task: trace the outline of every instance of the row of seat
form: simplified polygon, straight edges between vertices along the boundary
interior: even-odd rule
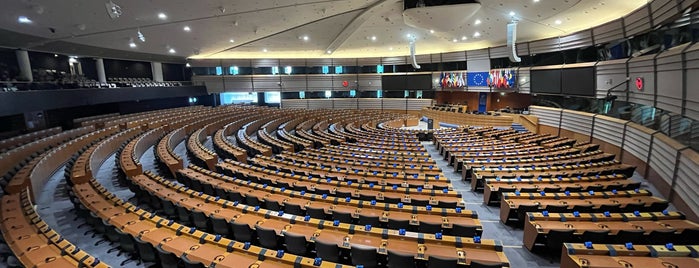
[[[271,184],[266,184],[230,177],[196,167],[190,165],[190,169],[180,170],[179,181],[194,190],[221,197],[231,201],[236,201],[253,206],[261,206],[274,211],[283,210],[294,215],[308,215],[312,218],[324,220],[338,220],[345,223],[355,223],[361,225],[371,224],[375,226],[384,226],[391,229],[404,229],[408,231],[417,231],[421,229],[429,233],[441,232],[445,234],[453,234],[468,237],[472,237],[481,233],[480,223],[477,219],[477,215],[472,211],[464,210],[452,211],[442,208],[434,208],[430,210],[415,208],[409,205],[400,206],[396,204],[386,203],[376,199],[366,200],[337,196],[329,198],[328,193],[319,194],[307,192],[305,188],[295,190],[285,187],[276,187]]]

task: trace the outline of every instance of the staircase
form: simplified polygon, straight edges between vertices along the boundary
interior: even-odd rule
[[[523,127],[523,125],[516,123],[512,123],[512,128],[518,132],[528,132],[528,130],[527,129]]]

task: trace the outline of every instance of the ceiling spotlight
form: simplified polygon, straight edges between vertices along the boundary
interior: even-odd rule
[[[230,39],[229,41],[230,43],[234,43],[235,42],[234,39]]]
[[[331,54],[333,52],[331,50],[327,50],[326,52],[327,54]]]
[[[371,36],[370,38],[372,41],[376,41],[377,37],[375,36]]]
[[[533,2],[537,3],[538,2],[540,1],[538,0],[533,0]]]
[[[482,35],[478,32],[475,32],[474,35],[474,37],[479,37]]]
[[[561,20],[555,20],[555,24],[559,25],[563,22]]]
[[[185,32],[190,32],[191,30],[192,29],[188,26],[184,26],[183,29]]]
[[[474,23],[476,25],[477,25],[481,24],[481,20],[477,19],[476,19]]]
[[[122,11],[120,6],[114,3],[110,0],[109,2],[105,3],[105,6],[108,14],[111,19],[115,19],[120,17],[122,15]]]
[[[467,40],[467,37],[466,36],[462,36],[461,40],[464,41],[462,40]]]
[[[389,47],[389,51],[392,51],[393,49],[393,47]]]
[[[175,49],[174,48],[170,48],[168,52],[172,54],[176,53]]]
[[[161,12],[162,13],[158,13],[158,15],[157,15],[159,19],[163,20],[167,19],[167,15],[166,14]]]
[[[263,52],[267,52],[269,51],[265,48],[264,47]]]
[[[509,16],[515,16],[515,12],[514,11],[510,11],[509,14]]]
[[[305,36],[302,36],[302,40],[307,41],[309,40],[309,37],[307,35],[303,35]]]
[[[142,33],[141,31],[140,33],[140,28],[137,33],[138,39],[142,42],[146,42],[146,38],[145,37]]]
[[[32,20],[25,16],[19,16],[18,18],[18,22],[22,24],[31,24],[32,22]]]
[[[455,38],[451,40],[453,41],[451,42],[454,42],[455,43],[459,41]]]
[[[430,33],[433,34],[435,31],[432,29],[430,29]]]
[[[132,41],[130,41],[129,46],[131,48],[136,48],[137,47],[136,43],[135,43]]]

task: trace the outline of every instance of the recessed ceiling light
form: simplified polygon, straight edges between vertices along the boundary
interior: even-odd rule
[[[455,38],[451,41],[455,43],[459,41]]]
[[[161,12],[162,13],[158,13],[158,15],[157,15],[159,19],[163,20],[167,19],[167,15],[166,14]]]
[[[229,41],[230,43],[234,43],[235,42],[234,39],[230,39]]]
[[[533,0],[533,2],[537,3],[538,2],[540,1],[538,0]]]
[[[264,47],[263,52],[267,52],[269,51],[265,48]]]
[[[174,48],[170,48],[169,51],[169,53],[173,54],[176,53],[175,49]]]
[[[406,37],[410,38],[412,35],[410,34],[406,34]]]
[[[183,29],[184,31],[189,32],[191,31],[191,28],[188,26],[184,26]]]
[[[25,16],[19,16],[18,18],[18,22],[22,24],[31,24],[32,22],[32,20]]]
[[[510,11],[509,14],[511,16],[515,16],[515,12],[514,11]]]
[[[54,54],[54,57],[58,57],[58,54]]]
[[[556,20],[555,23],[556,24],[560,25],[562,22],[561,20]]]
[[[461,40],[467,40],[467,37],[466,36],[462,36]]]
[[[477,19],[476,19],[474,23],[476,25],[477,25],[481,24],[481,20]]]
[[[389,47],[389,50],[392,51],[393,49],[393,47]]]
[[[306,35],[305,35],[301,38],[305,41],[308,41],[309,39],[310,38]]]
[[[371,36],[371,38],[369,38],[373,41],[376,41],[377,37],[375,36]]]
[[[331,50],[327,50],[326,52],[327,54],[331,54],[333,52]]]
[[[430,29],[430,33],[433,34],[435,31],[432,29]]]
[[[475,32],[474,35],[474,37],[478,37],[482,35],[478,32]]]
[[[129,44],[129,47],[132,48],[136,48],[137,47],[136,42],[135,44],[132,40]]]

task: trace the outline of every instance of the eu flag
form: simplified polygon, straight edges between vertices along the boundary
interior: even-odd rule
[[[467,75],[468,80],[468,84],[466,84],[470,87],[486,87],[487,85],[487,79],[490,73],[486,72],[468,72]]]

